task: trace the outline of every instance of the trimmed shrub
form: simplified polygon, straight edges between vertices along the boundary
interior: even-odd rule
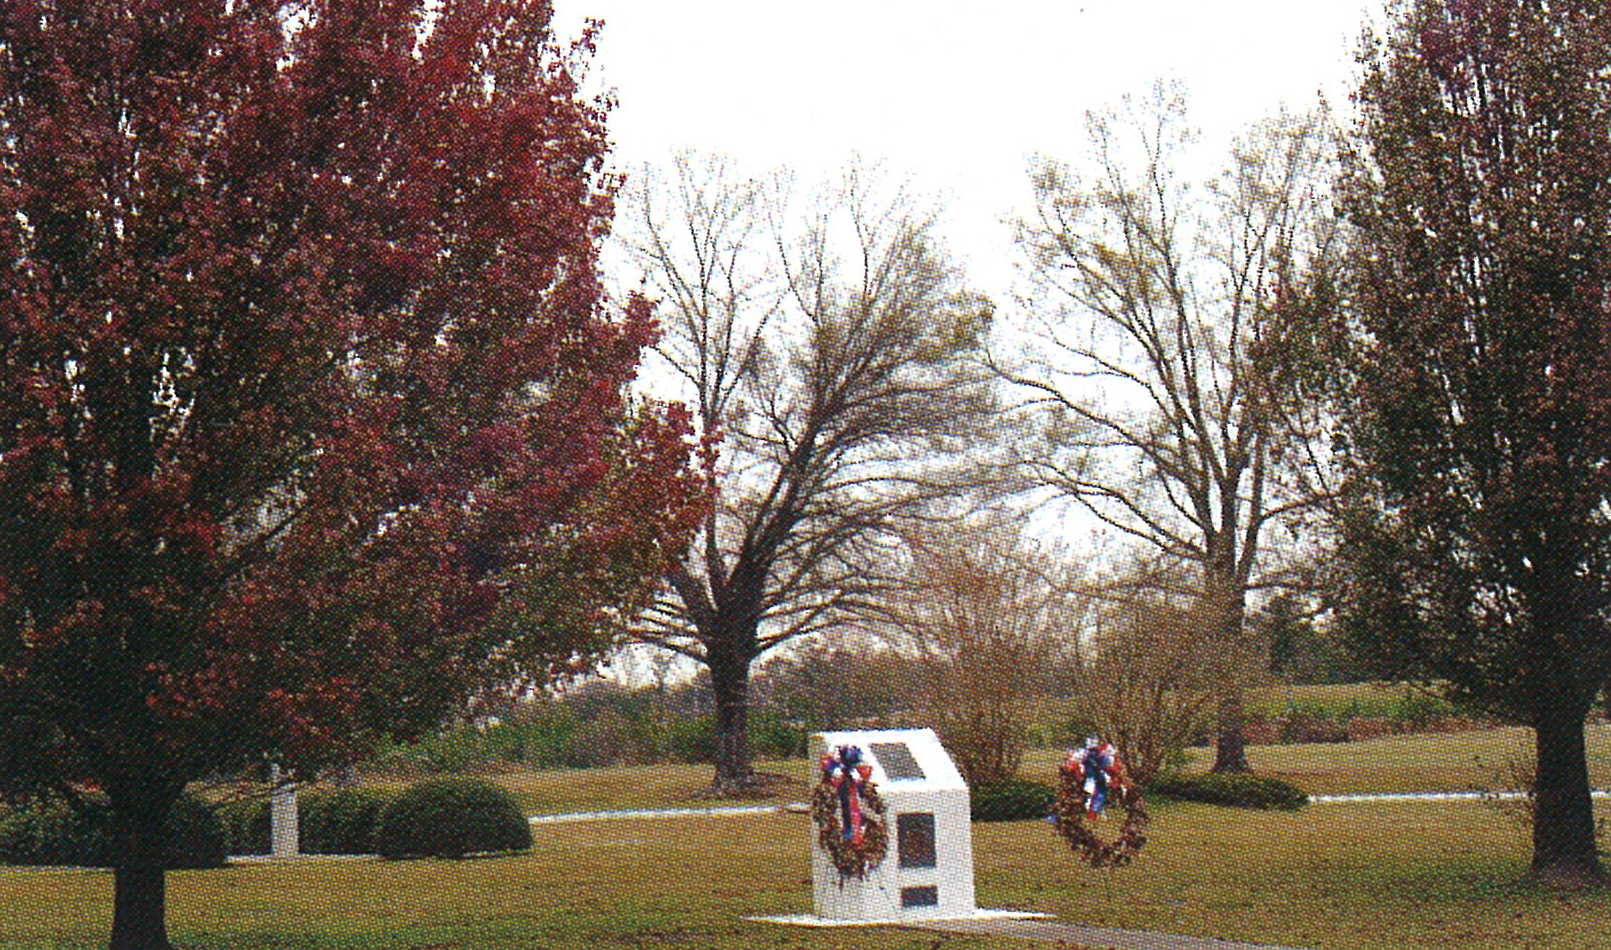
[[[1050,813],[1057,792],[1048,784],[1031,780],[1012,779],[1002,782],[977,785],[970,792],[970,808],[972,821],[979,822],[1034,820],[1045,819]]]
[[[801,724],[772,714],[763,714],[751,719],[751,748],[758,757],[780,759],[802,758],[807,754],[808,732]]]
[[[226,861],[226,851],[223,830],[214,808],[187,794],[177,801],[167,817],[167,869],[196,869],[222,867]]]
[[[375,789],[346,789],[327,794],[299,795],[298,820],[301,852],[307,854],[370,854],[376,851],[375,838],[381,812],[392,799],[392,795]]]
[[[375,836],[376,852],[387,858],[419,856],[460,857],[472,853],[528,850],[532,842],[530,826],[511,794],[502,787],[480,779],[444,778],[411,785],[381,810]]]
[[[1292,784],[1276,778],[1242,773],[1170,776],[1148,787],[1148,792],[1159,797],[1241,808],[1295,810],[1307,803],[1308,795]]]
[[[709,764],[714,762],[715,737],[716,733],[714,715],[673,716],[665,723],[662,735],[662,754],[668,761],[695,764]]]
[[[76,810],[57,798],[7,810],[0,819],[0,862],[18,865],[65,865],[106,868],[113,864],[110,809],[103,796],[90,797],[83,811]],[[220,867],[225,863],[224,833],[212,808],[187,794],[177,802],[167,818],[165,867],[175,869]]]
[[[107,867],[111,864],[108,809],[104,799],[91,799],[87,802],[88,814],[77,811],[60,799],[52,798],[7,809],[0,818],[0,861],[10,865]]]
[[[224,832],[224,850],[230,854],[268,854],[272,823],[268,798],[244,798],[218,807],[218,823]]]

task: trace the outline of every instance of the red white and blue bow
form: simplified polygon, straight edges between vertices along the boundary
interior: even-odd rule
[[[839,800],[841,811],[841,835],[858,848],[862,845],[864,836],[860,800],[870,781],[871,765],[864,761],[862,751],[855,745],[845,745],[823,756],[820,763],[823,778],[832,784]]]
[[[1083,747],[1070,750],[1062,769],[1073,772],[1074,780],[1084,788],[1087,817],[1096,818],[1101,814],[1111,790],[1123,784],[1124,780],[1116,749],[1109,743],[1091,737]]]

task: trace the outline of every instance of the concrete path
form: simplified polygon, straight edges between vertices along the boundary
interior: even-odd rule
[[[1309,802],[1322,804],[1424,801],[1431,802],[1454,801],[1473,801],[1489,798],[1504,800],[1514,800],[1526,797],[1520,792],[1500,792],[1494,793],[1472,792],[1412,792],[1408,793],[1359,793],[1328,795],[1310,795]],[[1591,790],[1591,798],[1601,800],[1611,798],[1611,792],[1600,790]]]
[[[1277,947],[1191,936],[1093,927],[1042,920],[956,920],[950,921],[916,922],[902,924],[908,928],[944,932],[1010,937],[1053,944],[1067,950],[1302,950],[1298,948]]]
[[[538,824],[619,819],[701,817],[777,813],[785,810],[788,806],[772,804],[768,805],[667,809],[645,809],[581,812],[537,815],[527,818],[530,824]]]

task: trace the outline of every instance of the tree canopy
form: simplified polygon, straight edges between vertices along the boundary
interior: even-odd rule
[[[1168,561],[1188,564],[1196,575],[1186,596],[1209,606],[1200,614],[1217,628],[1222,657],[1215,771],[1246,771],[1240,687],[1250,653],[1244,622],[1249,593],[1300,577],[1268,542],[1278,526],[1296,531],[1327,493],[1326,468],[1315,450],[1325,426],[1312,378],[1318,359],[1294,304],[1324,290],[1334,256],[1334,227],[1328,204],[1330,150],[1326,115],[1280,116],[1255,126],[1235,145],[1224,173],[1206,186],[1187,179],[1183,162],[1192,137],[1182,90],[1159,84],[1149,100],[1085,118],[1090,148],[1076,167],[1043,160],[1032,173],[1037,214],[1019,226],[1019,237],[1039,289],[1023,352],[997,355],[997,370],[1019,396],[1014,468],[1024,483],[1071,503],[1118,537]]]
[[[938,240],[936,217],[905,191],[885,187],[865,168],[848,169],[840,186],[811,194],[804,210],[791,209],[788,183],[773,187],[735,175],[718,159],[701,164],[684,158],[671,181],[645,180],[633,248],[653,292],[665,300],[667,333],[656,350],[692,394],[700,432],[721,437],[721,463],[710,470],[712,504],[690,556],[670,569],[667,586],[636,635],[708,665],[718,700],[717,788],[743,787],[751,775],[746,712],[750,665],[766,651],[791,639],[823,631],[879,609],[894,581],[895,527],[959,492],[961,459],[991,407],[974,355],[991,320],[991,305],[965,287],[961,273]]]
[[[480,683],[544,677],[599,650],[697,523],[702,481],[688,470],[687,414],[628,401],[623,390],[656,330],[643,300],[614,308],[602,294],[595,257],[612,219],[615,180],[605,174],[605,106],[577,93],[591,31],[566,50],[551,41],[548,3],[514,0],[452,2],[39,0],[0,7],[0,695],[0,789],[13,793],[99,785],[111,797],[120,845],[113,946],[165,947],[153,830],[185,781],[272,755],[294,769],[340,759],[377,731],[424,728]]]
[[[1357,151],[1350,158],[1344,201],[1354,228],[1353,272],[1348,294],[1358,355],[1348,414],[1348,502],[1343,538],[1343,597],[1353,643],[1382,668],[1439,682],[1459,697],[1536,729],[1538,764],[1533,868],[1548,876],[1600,878],[1584,753],[1583,718],[1611,672],[1611,290],[1611,27],[1600,4],[1495,0],[1417,0],[1398,9],[1386,39],[1367,51]]]

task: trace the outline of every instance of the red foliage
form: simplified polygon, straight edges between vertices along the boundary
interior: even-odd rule
[[[613,215],[603,104],[579,96],[576,76],[593,34],[563,51],[547,34],[548,4],[531,0],[448,1],[430,22],[424,0],[190,0],[20,0],[0,9],[0,509],[0,779],[13,789],[86,774],[111,787],[133,775],[179,781],[274,753],[304,766],[341,756],[376,730],[422,728],[488,678],[541,677],[597,650],[666,554],[683,546],[696,520],[702,480],[689,470],[690,424],[682,411],[630,405],[623,392],[655,327],[642,301],[611,309],[596,274],[596,251]]]

